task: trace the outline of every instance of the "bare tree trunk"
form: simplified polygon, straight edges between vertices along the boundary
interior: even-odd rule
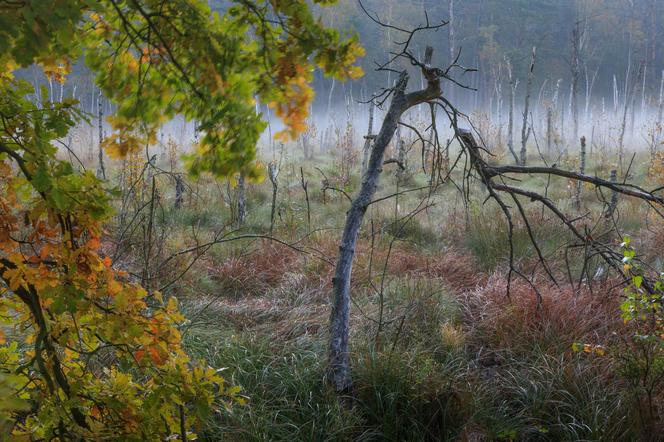
[[[98,99],[98,131],[99,135],[98,158],[98,167],[97,176],[105,180],[106,179],[106,175],[103,158],[103,149],[102,145],[103,139],[103,115],[102,94],[100,89]]]
[[[267,124],[269,141],[268,139],[268,143],[272,154],[272,158],[274,159],[275,155],[274,141],[272,133],[271,120],[271,116],[270,107],[266,105]]]
[[[305,198],[307,210],[307,217],[308,227],[310,230],[311,226],[311,210],[309,197],[308,190],[308,180],[304,180],[304,174],[303,169],[304,168],[300,167],[301,182],[301,186],[305,194]]]
[[[246,192],[245,179],[244,174],[241,173],[238,180],[237,189],[237,223],[239,227],[244,226],[246,215]]]
[[[335,80],[333,76],[332,81],[332,83],[329,91],[328,98],[327,109],[326,114],[326,118],[328,122],[328,124],[331,119],[331,110],[333,93],[335,85]]]
[[[362,175],[366,172],[367,165],[372,142],[375,137],[373,133],[374,104],[371,101],[369,112],[369,118],[367,135],[365,137],[365,143],[363,149],[362,171]]]
[[[585,70],[586,76],[586,86],[585,109],[585,121],[590,122],[592,118],[591,113],[591,107],[590,105],[592,97],[592,93],[599,71],[599,66],[595,71],[591,79],[588,78],[587,66]]]
[[[339,253],[333,279],[333,304],[330,321],[330,331],[328,353],[329,362],[328,379],[338,393],[348,392],[352,386],[350,370],[349,345],[350,290],[352,266],[358,235],[364,215],[375,194],[382,169],[384,154],[394,135],[402,114],[409,108],[428,101],[440,96],[440,81],[436,74],[427,70],[428,85],[426,89],[406,94],[405,89],[408,82],[407,71],[402,71],[396,84],[390,106],[372,148],[369,160],[358,195],[352,202],[348,211],[339,249]],[[423,66],[430,66],[433,52],[432,47],[427,47]]]
[[[618,111],[619,96],[619,92],[617,82],[617,78],[615,74],[613,76],[613,103],[614,107],[613,111],[616,115]]]
[[[642,86],[641,89],[641,108],[640,112],[641,114],[641,118],[645,118],[646,98],[646,90],[647,68],[647,62],[644,62],[643,65]]]
[[[183,180],[181,175],[180,174],[176,174],[175,179],[176,180],[175,187],[175,209],[179,209],[181,206],[183,201],[184,191],[185,190]]]
[[[393,98],[390,107],[384,120],[380,131],[373,145],[367,167],[358,196],[353,201],[347,215],[340,246],[340,250],[333,281],[333,292],[334,298],[330,324],[329,357],[329,380],[334,386],[337,392],[341,393],[348,392],[352,385],[350,371],[349,348],[350,282],[352,266],[358,234],[365,212],[375,193],[381,172],[384,154],[397,128],[399,119],[405,108],[404,90],[407,83],[407,76],[402,75],[397,86],[397,92]]]
[[[519,164],[519,159],[514,149],[514,114],[515,98],[516,90],[518,86],[518,80],[515,80],[513,76],[511,63],[508,59],[506,62],[508,71],[508,75],[510,87],[510,98],[508,116],[508,131],[507,140],[508,148],[510,152],[514,157],[515,163]]]
[[[553,103],[553,109],[557,110],[559,109],[560,95],[560,87],[562,80],[563,79],[557,79],[556,84],[552,101]],[[556,140],[556,146],[558,147],[558,151],[560,151],[559,145],[559,141],[563,141],[561,140]],[[555,127],[554,123],[553,125],[552,123],[552,129]],[[560,106],[561,108],[564,106]],[[563,111],[564,113],[564,108]]]
[[[278,180],[277,180],[279,172],[278,168],[275,162],[270,162],[268,165],[268,175],[272,185],[272,198],[271,202],[270,223],[270,234],[272,234],[274,226],[275,213],[276,209],[276,203],[278,188]]]
[[[54,101],[53,86],[52,77],[50,76],[48,76],[49,92],[49,100],[52,104]]]
[[[632,96],[630,100],[629,96],[625,98],[622,120],[621,129],[620,131],[618,148],[619,150],[619,164],[621,171],[623,167],[624,151],[624,139],[626,130],[627,122],[627,117],[629,108],[631,103],[633,108],[634,102],[634,91],[632,91],[630,95]]]
[[[579,174],[585,174],[586,158],[586,139],[583,135],[580,139],[580,161]],[[581,196],[582,182],[577,180],[576,185],[574,203],[575,209],[578,211],[581,207]]]
[[[553,114],[552,107],[548,105],[547,110],[547,116],[546,147],[546,151],[549,156],[551,153],[553,137],[553,132],[552,134],[553,129],[552,124],[553,126]]]
[[[645,62],[641,61],[638,73],[637,74],[634,79],[634,83],[632,87],[632,91],[631,93],[632,97],[630,105],[631,105],[631,109],[629,122],[630,136],[633,140],[634,136],[635,118],[636,105],[636,101],[639,85],[639,80],[644,71],[645,67]]]
[[[659,95],[658,112],[657,123],[658,121],[658,128],[661,132],[660,133],[660,139],[664,138],[664,128],[662,127],[664,114],[664,69],[662,72],[660,87]]]
[[[447,26],[448,32],[449,54],[449,63],[452,63],[456,56],[455,28],[455,21],[454,0],[448,0],[448,6],[449,22]],[[454,85],[450,84],[449,88],[450,94],[449,100],[454,100]]]
[[[450,63],[452,63],[456,56],[455,39],[455,30],[454,23],[455,19],[454,8],[454,0],[449,0],[449,6],[448,10],[449,14],[449,24],[447,25],[448,31],[449,49]]]
[[[539,113],[542,108],[542,98],[546,87],[548,82],[548,79],[544,79],[540,87],[535,112],[536,112],[535,117],[536,120],[539,121]]]
[[[611,200],[604,216],[608,219],[612,218],[617,207],[618,201],[618,193],[615,191],[612,192]],[[617,183],[617,170],[613,169],[610,173],[610,182],[614,184]]]
[[[571,66],[572,81],[571,86],[571,111],[573,123],[573,139],[578,140],[579,126],[578,96],[580,73],[580,63],[581,52],[583,48],[583,44],[584,30],[581,29],[581,20],[579,20],[577,16],[572,32],[572,43]]]
[[[532,48],[531,62],[528,74],[526,89],[526,93],[523,114],[523,119],[521,135],[521,148],[519,162],[520,166],[526,166],[527,157],[527,142],[529,137],[530,131],[528,127],[528,117],[530,101],[530,97],[534,76],[534,72],[536,57],[536,47]]]
[[[562,151],[565,152],[567,147],[566,148],[565,131],[565,121],[566,107],[564,102],[564,98],[562,98],[563,93],[562,95],[561,93],[560,119],[561,117],[560,126],[560,141],[562,145]]]

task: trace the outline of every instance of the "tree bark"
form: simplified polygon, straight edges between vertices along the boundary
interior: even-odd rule
[[[583,135],[580,139],[580,161],[579,174],[585,174],[586,158],[586,139]],[[578,211],[581,207],[581,198],[582,182],[577,180],[576,185],[574,203],[575,209]]]
[[[98,158],[98,172],[97,174],[98,178],[106,179],[106,175],[104,163],[103,158],[103,150],[102,146],[103,138],[103,116],[102,95],[100,89],[97,105],[98,103],[98,129],[99,135]]]
[[[580,72],[580,55],[582,43],[582,32],[580,26],[580,21],[578,17],[572,31],[572,41],[571,72],[572,76],[571,91],[571,111],[573,123],[573,138],[574,140],[578,139],[579,126],[578,95]]]
[[[552,110],[551,106],[547,106],[547,120],[546,145],[546,149],[547,155],[551,154],[552,143],[553,139],[553,132],[552,134],[553,129],[552,124],[553,126],[553,119]]]
[[[521,148],[519,161],[519,165],[526,166],[527,144],[530,132],[528,126],[528,117],[530,101],[530,97],[534,76],[534,72],[536,57],[536,47],[532,48],[531,62],[529,70],[526,88],[526,92],[523,115],[523,119],[521,135]]]
[[[175,174],[175,208],[178,209],[182,206],[182,204],[184,197],[184,192],[185,188],[181,174]]]
[[[268,174],[270,181],[272,185],[272,198],[271,202],[270,223],[270,236],[273,232],[275,216],[278,187],[278,177],[279,171],[276,163],[271,161],[268,165]]]
[[[508,74],[509,78],[510,90],[510,97],[508,117],[508,133],[507,140],[508,148],[513,157],[514,157],[515,163],[519,164],[519,159],[514,149],[514,114],[515,98],[516,90],[518,86],[518,81],[513,78],[511,63],[507,61]]]
[[[237,223],[239,227],[244,226],[246,215],[246,205],[245,178],[243,174],[240,174],[238,181],[237,188]]]
[[[406,106],[404,91],[407,81],[407,76],[402,73],[397,86],[397,90],[372,149],[367,167],[358,196],[354,199],[348,212],[341,241],[333,282],[334,303],[331,315],[330,326],[329,355],[329,379],[337,392],[342,393],[348,392],[352,386],[350,371],[349,346],[350,288],[350,279],[357,238],[365,212],[375,193],[381,172],[384,154],[397,128],[399,119]]]
[[[367,135],[365,137],[365,143],[363,149],[362,172],[362,176],[365,172],[368,164],[369,155],[372,141],[375,137],[373,133],[374,104],[371,101],[369,112],[369,118]]]
[[[660,139],[664,139],[664,128],[662,127],[664,114],[664,70],[662,70],[660,88],[659,94],[658,113],[657,121],[658,123],[658,128],[660,131]]]
[[[423,70],[428,82],[427,88],[406,95],[405,91],[408,81],[408,74],[404,70],[400,75],[395,87],[391,103],[380,130],[373,144],[369,160],[358,195],[352,202],[347,214],[333,280],[333,293],[328,352],[328,380],[339,394],[349,393],[352,387],[349,351],[350,290],[352,266],[358,235],[364,215],[375,194],[382,169],[384,154],[396,131],[401,116],[407,109],[440,96],[440,80],[434,70],[427,67],[431,64],[433,49],[427,46]]]

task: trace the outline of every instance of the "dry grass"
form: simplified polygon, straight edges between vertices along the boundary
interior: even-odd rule
[[[618,302],[619,289],[611,289],[609,283],[590,292],[585,286],[578,294],[571,290],[543,284],[537,285],[542,296],[540,300],[537,295],[525,281],[513,281],[508,298],[504,275],[495,274],[486,280],[486,284],[462,295],[462,304],[464,308],[464,322],[472,335],[481,337],[482,342],[476,345],[488,346],[496,350],[508,348],[513,350],[526,347],[539,346],[541,350],[555,354],[571,346],[572,342],[608,342],[613,332],[620,329],[622,324]]]

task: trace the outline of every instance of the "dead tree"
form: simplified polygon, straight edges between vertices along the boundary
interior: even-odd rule
[[[514,113],[516,89],[518,88],[518,79],[514,79],[513,75],[511,62],[506,57],[506,62],[510,88],[510,96],[508,118],[508,137],[507,142],[508,148],[513,157],[516,164],[520,164],[519,158],[514,148]]]
[[[441,97],[441,79],[446,78],[453,67],[460,67],[454,62],[445,71],[431,66],[433,48],[427,46],[424,61],[417,60],[409,51],[409,44],[414,33],[420,30],[439,28],[447,23],[432,26],[428,24],[413,31],[400,30],[410,36],[402,47],[402,51],[381,67],[386,69],[389,64],[398,58],[406,59],[421,70],[427,82],[426,89],[406,93],[409,77],[407,71],[401,71],[396,84],[376,99],[382,99],[381,104],[391,97],[391,101],[380,130],[373,144],[367,166],[358,195],[354,198],[348,211],[340,245],[333,283],[333,306],[331,314],[328,354],[329,360],[328,379],[338,393],[348,392],[352,386],[348,345],[349,340],[350,287],[352,266],[358,235],[364,215],[375,194],[384,161],[384,154],[396,131],[402,116],[407,110],[420,104],[430,102]],[[372,16],[367,12],[370,18],[382,26],[392,26],[383,23],[377,18]]]
[[[547,166],[491,166],[484,160],[482,152],[487,150],[478,144],[470,131],[459,129],[455,121],[452,126],[456,128],[456,135],[469,159],[470,168],[465,172],[468,178],[473,174],[483,183],[489,194],[488,198],[496,202],[505,216],[508,226],[509,254],[509,270],[507,276],[507,290],[509,294],[512,279],[516,275],[528,282],[535,293],[540,296],[537,288],[525,274],[515,266],[513,237],[514,227],[514,213],[515,209],[525,227],[543,269],[547,276],[557,285],[558,281],[544,256],[533,231],[533,225],[519,197],[541,204],[570,231],[576,242],[568,246],[588,251],[587,256],[596,256],[602,259],[608,266],[621,276],[625,277],[622,261],[623,256],[622,251],[613,249],[612,244],[603,243],[584,231],[577,223],[581,219],[569,217],[544,194],[512,184],[520,182],[513,175],[536,175],[561,177],[578,182],[587,183],[595,186],[600,194],[604,189],[613,192],[609,209],[612,217],[619,194],[638,199],[649,205],[659,216],[664,217],[664,196],[660,196],[661,188],[650,190],[626,182],[618,183],[616,177],[616,172],[612,170],[612,177],[610,181],[597,177]],[[644,278],[644,286],[648,289],[649,282]],[[574,284],[570,273],[569,274],[569,284]],[[505,201],[504,197],[510,198],[510,205]]]
[[[581,22],[578,17],[572,30],[572,35],[571,39],[572,47],[571,61],[570,65],[572,74],[570,104],[573,123],[573,138],[574,140],[578,139],[579,123],[578,100],[578,95],[580,75],[580,63],[581,52],[583,48],[583,44],[585,32],[581,28]]]
[[[182,205],[184,197],[184,193],[185,189],[183,178],[180,174],[175,174],[175,209],[179,209]]]
[[[546,151],[547,155],[550,155],[552,150],[553,134],[553,112],[552,107],[550,104],[547,108],[546,132]]]
[[[483,157],[487,149],[476,142],[471,131],[459,129],[459,118],[467,118],[457,110],[442,93],[441,80],[456,82],[448,74],[453,67],[460,67],[456,61],[445,70],[431,67],[433,49],[428,47],[422,62],[409,52],[410,41],[418,30],[435,29],[445,25],[425,26],[409,31],[386,24],[368,13],[360,0],[360,6],[375,23],[406,34],[400,53],[396,52],[386,64],[379,65],[379,69],[392,70],[392,62],[405,59],[421,70],[427,82],[426,88],[412,92],[406,92],[409,78],[407,71],[401,71],[395,85],[387,89],[375,99],[380,100],[379,105],[391,100],[380,130],[373,144],[367,167],[358,194],[351,200],[340,243],[333,281],[328,354],[329,362],[327,378],[338,393],[349,393],[353,387],[350,371],[349,344],[350,294],[352,265],[359,233],[365,213],[370,205],[387,198],[374,199],[382,169],[385,163],[384,154],[394,135],[399,124],[412,130],[423,144],[427,143],[417,128],[399,122],[408,109],[423,103],[441,108],[449,121],[461,149],[458,157],[465,156],[467,161],[454,161],[455,165],[466,165],[463,171],[463,198],[468,199],[470,179],[477,179],[485,187],[489,198],[496,202],[507,220],[509,244],[509,270],[507,274],[508,296],[513,276],[519,276],[528,282],[535,292],[539,293],[532,280],[515,265],[513,236],[516,216],[520,217],[534,247],[541,265],[548,277],[558,285],[556,275],[548,265],[533,231],[533,225],[522,201],[531,201],[542,205],[569,230],[575,242],[571,247],[578,247],[604,260],[610,268],[623,276],[622,251],[614,249],[611,243],[605,244],[586,233],[578,217],[568,217],[548,196],[520,186],[519,175],[537,175],[545,177],[557,177],[589,184],[601,191],[606,190],[641,200],[664,216],[664,196],[660,195],[662,189],[647,190],[631,183],[606,180],[598,177],[548,166],[490,165]],[[433,146],[441,146],[434,138]]]
[[[534,72],[536,57],[536,47],[533,47],[532,51],[530,68],[529,69],[527,80],[525,101],[523,113],[523,119],[521,135],[521,148],[519,160],[519,165],[526,166],[527,157],[527,142],[530,134],[530,130],[528,124],[528,120],[531,90],[534,77]]]
[[[448,30],[449,56],[450,64],[455,58],[456,51],[455,30],[455,0],[448,0],[448,13],[449,15],[448,20],[449,22],[447,26]],[[453,94],[451,89],[450,92],[450,98],[453,99]]]
[[[362,176],[365,172],[367,167],[371,145],[376,136],[373,133],[374,104],[372,101],[369,104],[369,118],[367,135],[364,136],[365,142],[363,149],[362,172]]]
[[[612,219],[618,204],[618,193],[613,189],[610,202],[608,205],[604,216],[608,219]],[[617,183],[617,170],[613,169],[610,173],[610,183],[615,184]]]
[[[586,156],[586,139],[583,135],[580,139],[580,161],[579,174],[585,174]],[[581,196],[582,182],[577,180],[576,185],[574,200],[574,204],[576,211],[580,210],[581,206]]]
[[[399,167],[396,169],[395,175],[400,182],[407,170],[408,165],[407,164],[407,153],[406,142],[401,137],[398,141],[399,142],[396,161]]]
[[[382,167],[384,153],[396,131],[400,117],[414,102],[413,98],[407,99],[405,91],[408,81],[408,74],[404,71],[400,76],[396,85],[392,90],[392,101],[372,148],[369,160],[359,193],[352,203],[347,215],[340,246],[333,283],[333,308],[331,313],[329,347],[328,353],[329,361],[329,380],[338,393],[349,392],[352,385],[350,370],[349,349],[350,279],[357,238],[364,215],[375,193]],[[431,99],[439,94],[440,85],[438,81],[432,88]],[[433,50],[428,50],[429,61]]]
[[[618,147],[619,165],[622,171],[623,166],[624,154],[624,141],[627,125],[628,112],[630,104],[630,102],[633,107],[635,95],[632,87],[630,90],[626,90],[627,95],[625,98],[622,119],[620,132],[619,137]]]
[[[237,219],[236,219],[238,227],[243,227],[245,222],[246,214],[246,191],[245,178],[243,173],[240,173],[238,180],[237,187]]]
[[[310,160],[314,158],[314,147],[316,135],[316,126],[315,126],[312,118],[308,118],[306,126],[306,129],[300,136],[299,140],[301,144],[305,161]],[[312,112],[310,109],[310,115]]]
[[[449,0],[448,8],[449,18],[448,30],[449,50],[450,61],[454,60],[455,56],[455,33],[454,35],[455,27],[454,0]]]
[[[660,132],[661,136],[664,136],[664,129],[662,126],[664,122],[663,120],[664,116],[664,69],[661,75],[661,79],[659,95],[658,110],[657,125]]]
[[[311,211],[309,195],[308,190],[308,180],[305,180],[304,175],[303,169],[304,168],[300,167],[300,175],[301,179],[300,183],[305,195],[305,199],[307,211],[307,217],[308,227],[311,228]]]
[[[97,177],[106,180],[106,173],[104,164],[103,153],[103,115],[102,94],[100,89],[97,102],[98,106],[98,131],[99,135],[98,158],[98,166]]]
[[[268,174],[270,181],[272,185],[272,195],[270,217],[270,235],[272,234],[274,225],[276,207],[276,203],[278,188],[278,180],[279,168],[275,162],[270,162],[268,165]]]

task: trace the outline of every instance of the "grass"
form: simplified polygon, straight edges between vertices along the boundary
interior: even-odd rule
[[[582,356],[571,360],[563,356],[552,356],[544,354],[534,354],[528,359],[510,358],[505,361],[502,369],[495,372],[488,381],[481,385],[483,404],[477,417],[478,423],[483,424],[490,439],[546,440],[551,441],[601,440],[622,441],[633,440],[636,436],[634,424],[636,417],[628,402],[623,389],[605,376],[605,368],[601,367],[602,361],[585,361]]]
[[[553,284],[545,277],[524,223],[516,215],[514,237],[515,262],[520,269],[532,273],[542,299],[523,281],[516,277],[506,298],[507,221],[494,203],[471,203],[468,213],[451,185],[430,198],[431,206],[404,224],[403,219],[421,204],[427,193],[413,192],[399,198],[370,205],[356,250],[352,282],[351,335],[353,390],[353,408],[344,408],[325,382],[327,327],[333,266],[348,201],[341,193],[328,191],[324,200],[312,162],[304,167],[310,184],[311,224],[307,222],[305,196],[299,184],[299,170],[283,165],[274,235],[307,251],[303,253],[267,240],[239,242],[212,248],[193,269],[182,286],[184,312],[193,320],[184,338],[190,354],[222,369],[230,383],[241,386],[249,402],[212,416],[199,435],[201,440],[262,441],[545,441],[580,440],[607,441],[650,440],[661,431],[664,387],[657,384],[654,397],[660,414],[643,418],[638,360],[622,361],[627,355],[616,343],[628,336],[620,318],[617,280],[596,281],[592,293],[586,283],[579,291]],[[571,251],[565,264],[565,246],[570,240],[568,230],[533,202],[522,200],[534,234],[554,273],[564,281],[568,265],[577,283],[583,257],[581,251]],[[620,198],[617,222],[652,262],[661,261],[662,225],[646,219],[646,213],[627,199]],[[172,228],[181,234],[195,224],[208,234],[230,220],[230,209],[206,186],[199,201],[179,213]],[[269,182],[248,185],[248,219],[243,231],[268,232],[271,192]],[[565,180],[551,180],[547,195],[568,214],[576,213],[569,203],[570,191]],[[351,194],[360,185],[357,174],[343,184],[335,164],[322,167],[332,182]],[[603,209],[592,189],[582,188],[582,212],[600,216]],[[572,342],[604,344],[610,349],[604,357],[571,352]],[[378,197],[395,192],[395,177],[385,174]],[[526,176],[520,185],[544,192],[546,180]],[[583,219],[578,220],[580,228],[597,228]],[[413,185],[420,185],[425,177],[413,175]],[[377,338],[382,299],[382,330]]]
[[[507,263],[509,259],[509,242],[507,221],[497,205],[483,206],[473,205],[470,209],[470,222],[466,230],[458,234],[463,238],[464,246],[471,251],[482,268],[492,271],[498,267]],[[531,210],[529,214],[531,218],[530,226],[534,236],[544,256],[549,258],[558,251],[560,244],[564,244],[569,238],[569,234],[565,227],[547,217],[542,219],[541,214]],[[537,258],[537,253],[526,227],[520,218],[515,217],[512,240],[515,262],[529,261]]]
[[[357,417],[341,408],[333,392],[326,388],[323,379],[325,366],[321,348],[316,347],[276,348],[264,340],[251,338],[226,341],[216,345],[206,341],[204,354],[211,363],[230,368],[226,373],[229,380],[251,394],[247,405],[236,407],[229,413],[217,416],[211,420],[201,440],[263,441],[268,440],[311,440],[322,441],[349,440],[358,426]]]

